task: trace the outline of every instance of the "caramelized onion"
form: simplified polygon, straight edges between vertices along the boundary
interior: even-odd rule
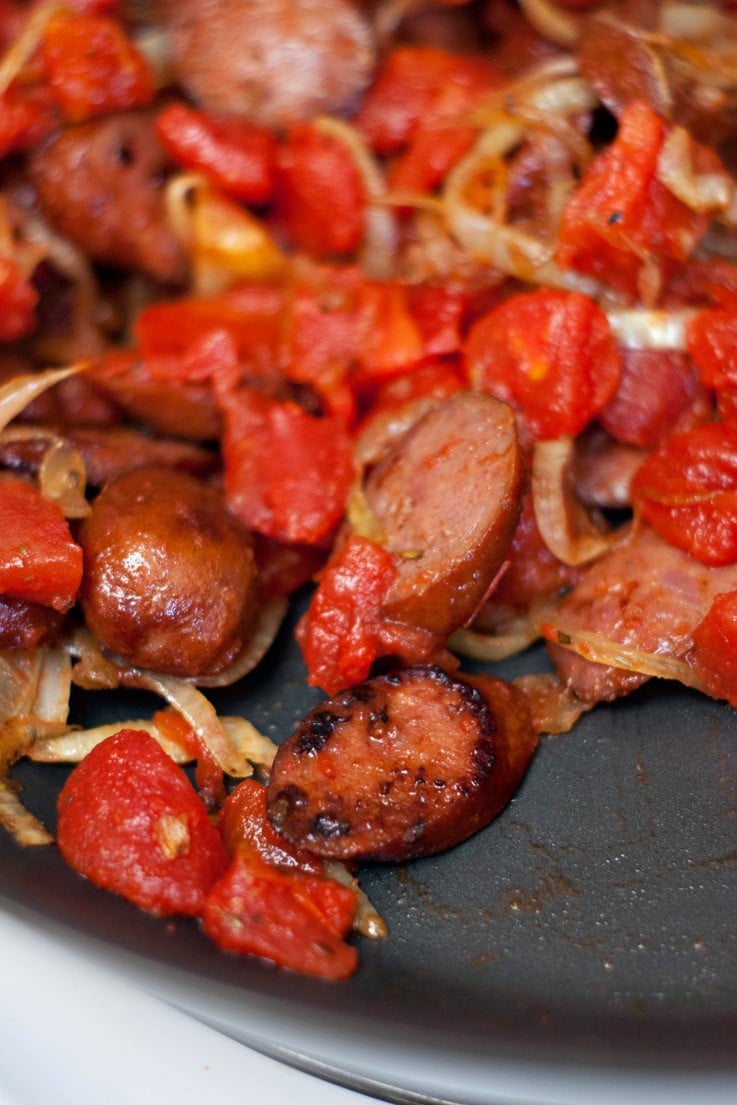
[[[532,467],[532,496],[535,518],[541,535],[550,552],[565,565],[576,566],[595,560],[609,550],[618,539],[616,532],[603,533],[594,524],[590,516],[574,496],[569,485],[569,469],[573,457],[574,443],[572,438],[564,437],[556,440],[538,442],[534,449]]]
[[[97,745],[123,728],[130,728],[145,731],[155,738],[165,752],[178,764],[190,763],[193,758],[192,753],[160,730],[152,719],[136,719],[111,723],[84,730],[72,730],[61,734],[37,739],[27,751],[28,758],[36,762],[53,763],[78,763]],[[270,766],[276,752],[276,745],[246,720],[239,717],[221,717],[220,721],[231,743],[241,756],[251,764]]]
[[[514,684],[527,695],[532,710],[534,727],[537,732],[552,735],[557,735],[569,732],[583,713],[590,709],[592,705],[583,703],[571,692],[561,684],[557,676],[551,673],[541,673],[520,676],[513,680]]]
[[[520,7],[531,25],[537,30],[540,35],[563,47],[571,47],[577,42],[580,31],[579,22],[571,12],[561,10],[559,6],[551,0],[519,0]]]
[[[708,693],[705,685],[698,675],[685,661],[663,654],[645,652],[614,640],[594,631],[572,629],[559,621],[554,611],[545,612],[541,609],[536,615],[541,635],[547,640],[575,652],[588,661],[610,667],[619,668],[646,676],[676,681],[704,693]]]
[[[55,501],[66,518],[79,519],[87,516],[91,508],[85,497],[86,479],[86,471],[83,458],[67,441],[57,440],[45,453],[39,468],[38,477],[40,491],[47,498]]]
[[[528,617],[524,616],[506,623],[497,633],[483,633],[466,628],[457,629],[447,641],[447,648],[456,655],[472,659],[493,662],[502,661],[525,650],[538,638],[539,633]]]
[[[80,363],[61,369],[55,370],[51,369],[37,373],[20,375],[15,377],[0,387],[0,430],[4,428],[36,398],[47,390],[68,377],[82,371],[88,367],[87,363]]]
[[[388,927],[354,877],[345,865],[336,861],[328,861],[326,865],[326,876],[355,892],[357,896],[357,909],[353,924],[353,930],[365,937],[372,939],[381,939],[388,936]]]
[[[674,126],[666,136],[658,157],[656,175],[658,180],[687,207],[699,213],[722,214],[730,221],[737,219],[737,185],[726,172],[696,173],[692,159],[692,139],[687,130],[680,126]]]

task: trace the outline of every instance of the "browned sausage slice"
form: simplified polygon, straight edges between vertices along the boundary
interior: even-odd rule
[[[145,272],[162,281],[177,281],[185,277],[186,265],[183,250],[168,225],[162,189],[167,158],[156,137],[152,115],[144,113],[128,112],[64,129],[61,133],[30,156],[28,170],[43,214],[54,227],[96,260]]]
[[[108,484],[94,501],[91,512],[81,526],[79,539],[85,553],[81,603],[87,625],[103,644],[131,664],[179,676],[213,675],[236,659],[248,641],[257,609],[257,572],[248,530],[229,512],[219,492],[184,472],[149,466],[125,474]]]
[[[509,407],[487,394],[463,390],[438,403],[416,422],[372,471],[366,483],[366,497],[390,551],[399,554],[398,575],[387,596],[383,610],[387,618],[428,629],[443,640],[472,617],[486,595],[507,554],[520,514],[523,468],[514,417]]]
[[[491,677],[459,679],[434,666],[416,666],[360,684],[311,711],[277,752],[267,792],[268,812],[274,826],[288,839],[326,858],[375,860],[403,860],[442,851],[472,835],[495,817],[512,797],[530,761],[537,742],[526,697],[515,688]]]
[[[190,96],[206,109],[219,114],[244,116],[270,127],[288,126],[323,112],[349,112],[357,107],[359,97],[371,77],[374,59],[374,44],[369,22],[349,0],[167,0],[163,7],[171,38],[171,45],[177,77]]]

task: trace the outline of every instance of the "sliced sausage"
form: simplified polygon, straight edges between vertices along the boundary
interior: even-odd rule
[[[166,155],[156,139],[152,116],[143,113],[127,112],[65,129],[29,157],[28,169],[42,212],[53,227],[80,247],[95,260],[144,272],[161,281],[178,281],[184,278],[186,267],[183,249],[169,228],[164,207],[162,187],[166,165]]]
[[[442,640],[472,617],[486,595],[506,556],[517,524],[521,504],[523,465],[511,408],[487,394],[463,391],[438,403],[413,425],[369,475],[365,490],[366,498],[384,536],[387,549],[398,555],[398,574],[387,595],[382,612],[389,619],[428,629]]]
[[[219,114],[243,116],[271,127],[288,126],[323,112],[351,112],[370,78],[374,59],[374,43],[368,20],[347,0],[166,0],[164,11],[170,32],[174,65],[180,84],[201,107]]]
[[[84,572],[81,596],[82,609],[89,628],[105,646],[130,663],[176,676],[212,675],[233,661],[247,643],[257,607],[257,576],[249,532],[228,510],[218,492],[185,473],[151,466],[128,473],[107,485],[94,502],[90,514],[81,526],[79,538],[84,551]]]
[[[691,646],[693,631],[705,616],[716,594],[737,590],[737,565],[714,568],[702,564],[664,541],[648,527],[642,526],[633,532],[630,539],[593,564],[570,594],[560,605],[554,617],[557,626],[564,632],[591,631],[605,638],[644,652],[679,659],[686,657]],[[557,645],[549,645],[549,651],[562,682],[586,704],[612,700],[629,693],[647,681],[647,676],[635,672],[591,662],[574,652]]]
[[[457,679],[436,666],[416,666],[360,684],[311,711],[277,752],[267,792],[267,808],[272,823],[287,839],[324,857],[371,860],[403,860],[442,851],[472,835],[495,817],[512,797],[534,752],[537,742],[526,697],[515,688],[491,677]]]

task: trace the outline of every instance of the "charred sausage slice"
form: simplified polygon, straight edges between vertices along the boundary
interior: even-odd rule
[[[518,786],[537,744],[526,697],[515,688],[490,677],[459,679],[434,666],[416,666],[362,683],[311,711],[277,752],[267,792],[268,813],[273,825],[289,840],[327,858],[399,861],[441,851],[471,836],[501,811]]]
[[[387,618],[429,630],[443,640],[471,618],[485,597],[508,552],[520,513],[523,468],[514,417],[509,407],[487,394],[463,391],[439,402],[414,424],[370,474],[365,487],[366,498],[382,532],[389,551],[399,554],[397,578],[387,596],[383,611]]]

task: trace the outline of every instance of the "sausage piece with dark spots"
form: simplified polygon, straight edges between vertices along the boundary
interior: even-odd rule
[[[168,227],[162,188],[168,158],[157,140],[152,117],[145,113],[127,112],[65,129],[29,157],[28,170],[42,212],[51,225],[95,260],[143,272],[163,282],[181,281],[187,272],[183,248]]]
[[[489,676],[455,678],[436,666],[418,666],[378,677],[330,699],[307,715],[276,755],[267,792],[267,808],[272,823],[288,840],[324,857],[345,860],[400,861],[444,850],[472,835],[495,817],[515,793],[537,744],[526,697],[515,688]]]

